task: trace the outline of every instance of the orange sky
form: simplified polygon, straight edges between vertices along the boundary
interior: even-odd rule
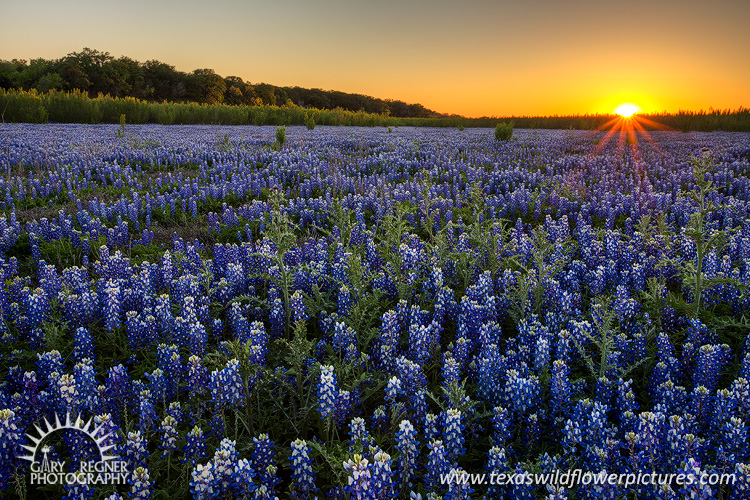
[[[54,58],[88,47],[141,60],[158,59],[185,71],[209,67],[224,76],[237,75],[251,82],[332,89],[420,103],[436,111],[474,116],[541,115],[610,112],[622,102],[634,102],[645,112],[750,107],[750,0],[675,1],[487,0],[448,1],[444,0],[275,0],[271,2],[218,0],[210,4],[196,0],[114,2],[109,0],[38,1],[3,0],[0,10],[6,20],[0,33],[0,59],[45,57]]]

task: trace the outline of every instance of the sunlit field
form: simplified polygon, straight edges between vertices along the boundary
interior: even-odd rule
[[[0,131],[0,498],[391,499],[750,499],[750,340],[750,133],[643,131],[633,104],[601,131],[513,130],[510,140],[497,140],[493,129],[117,125],[2,125]],[[30,456],[64,462],[65,472],[74,472],[103,449],[128,472],[121,484],[33,484]],[[33,426],[68,414],[98,429],[99,444],[68,428],[48,433]],[[636,480],[549,484],[557,473],[623,474]],[[641,480],[655,472],[670,480]]]

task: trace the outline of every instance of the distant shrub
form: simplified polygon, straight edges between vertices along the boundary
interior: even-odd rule
[[[461,124],[459,124],[457,128],[458,128],[459,131],[463,131],[464,130],[464,126]]]
[[[502,122],[496,125],[494,134],[496,141],[506,141],[510,140],[513,134],[514,128],[513,122],[508,123]]]
[[[306,127],[308,130],[312,130],[315,128],[316,124],[314,119],[312,115],[307,115],[304,123]]]
[[[286,126],[279,126],[276,130],[275,136],[276,140],[276,143],[279,149],[282,147],[286,139]]]
[[[117,132],[117,136],[122,139],[125,135],[126,125],[126,115],[121,113],[120,118],[120,126]]]
[[[44,123],[48,121],[48,114],[41,96],[34,91],[11,90],[7,91],[0,89],[0,116],[2,123],[9,122]]]

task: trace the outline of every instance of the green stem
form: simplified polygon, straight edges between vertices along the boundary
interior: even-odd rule
[[[705,211],[704,194],[703,189],[701,189],[700,204],[700,211],[697,220],[697,230],[698,234],[696,238],[697,260],[696,265],[697,273],[695,282],[694,297],[694,315],[697,319],[700,306],[700,299],[702,292],[702,263],[704,251],[703,227],[704,209]]]

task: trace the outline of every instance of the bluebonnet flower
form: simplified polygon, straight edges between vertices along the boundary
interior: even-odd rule
[[[74,342],[73,357],[79,361],[84,358],[88,358],[94,361],[95,359],[93,343],[93,338],[90,332],[84,327],[78,327],[74,334]]]
[[[97,385],[95,375],[95,371],[92,360],[88,358],[84,358],[73,367],[73,375],[75,380],[79,403],[79,406],[92,412],[99,406],[99,398],[97,390]]]
[[[419,364],[423,364],[429,355],[429,350],[431,343],[431,334],[429,326],[420,325],[416,323],[411,323],[408,329],[409,349],[411,358]]]
[[[374,410],[372,418],[372,427],[377,431],[384,431],[387,427],[389,423],[389,419],[384,405],[380,405]]]
[[[101,437],[106,437],[102,443],[102,447],[111,446],[108,452],[111,455],[118,455],[118,450],[122,450],[121,446],[122,440],[120,436],[120,428],[113,420],[111,415],[107,413],[94,416],[94,424],[102,429],[97,434]]]
[[[205,354],[205,347],[208,341],[208,334],[203,324],[197,321],[191,322],[188,327],[188,344],[191,355],[199,355],[201,356]]]
[[[490,485],[488,486],[487,493],[495,497],[499,497],[501,492],[500,485],[497,484],[499,475],[507,473],[509,469],[508,461],[506,457],[505,449],[494,445],[488,452],[488,460],[485,469],[490,473]]]
[[[234,441],[224,438],[215,452],[211,462],[213,466],[212,471],[217,490],[227,494],[236,487],[236,482],[235,471],[238,460],[238,454],[235,448],[236,444]]]
[[[667,420],[669,429],[667,431],[666,444],[669,450],[669,454],[666,459],[667,463],[670,467],[678,467],[688,458],[696,458],[700,456],[700,451],[701,441],[697,439],[692,433],[689,433],[686,423],[686,419],[678,415],[672,415]]]
[[[627,287],[623,285],[617,285],[616,290],[615,311],[621,323],[626,324],[634,319],[639,312],[639,306],[637,302],[630,297]]]
[[[416,461],[418,454],[418,442],[416,438],[416,432],[411,423],[407,420],[402,420],[399,425],[399,430],[396,435],[396,447],[400,454],[397,471],[400,479],[401,488],[409,486],[415,473]]]
[[[493,435],[492,439],[494,447],[495,446],[501,447],[512,438],[511,430],[511,425],[510,416],[508,410],[499,406],[493,409],[493,416],[491,420],[493,428]]]
[[[514,481],[510,488],[510,497],[519,500],[534,500],[535,496],[534,492],[535,486],[533,483],[529,484],[530,483],[526,480],[528,472],[524,471],[524,470],[519,462],[513,472],[516,474],[516,478],[521,478],[525,481],[518,480]]]
[[[50,313],[50,308],[49,299],[46,293],[40,288],[36,288],[32,293],[26,290],[27,298],[27,306],[26,310],[29,321],[29,326],[32,328],[40,326],[47,320]]]
[[[654,397],[655,407],[665,414],[679,413],[685,406],[687,398],[685,387],[675,385],[671,380],[668,380],[656,388],[656,393]]]
[[[38,368],[38,377],[40,380],[44,380],[48,379],[49,375],[54,372],[61,373],[64,371],[60,352],[56,350],[53,350],[42,353],[37,353],[37,359],[36,364]]]
[[[30,372],[24,372],[23,379],[23,388],[22,392],[23,400],[23,404],[17,406],[19,416],[23,422],[35,422],[39,420],[39,416],[42,409],[41,394],[37,380],[36,373],[32,371]]]
[[[736,481],[732,489],[732,492],[730,496],[730,500],[740,500],[748,497],[750,493],[750,465],[743,463],[737,463],[735,466]]]
[[[228,312],[228,321],[235,339],[242,343],[248,342],[249,337],[249,326],[247,318],[245,317],[245,313],[240,303],[234,302]]]
[[[426,392],[424,389],[420,389],[408,396],[407,403],[407,410],[416,422],[424,422],[428,409]],[[464,398],[460,403],[466,402],[468,398]]]
[[[385,394],[385,402],[391,404],[395,403],[397,399],[399,394],[403,394],[403,391],[401,381],[397,376],[392,376],[388,381],[386,385]]]
[[[538,440],[540,432],[540,428],[539,417],[537,413],[532,413],[524,418],[525,443],[530,447],[535,446]]]
[[[738,402],[734,400],[732,392],[727,389],[722,389],[717,391],[714,400],[713,414],[711,416],[711,423],[714,429],[719,430],[724,427],[725,423],[729,422],[735,412]]]
[[[122,304],[120,288],[111,279],[107,284],[104,290],[105,302],[104,319],[105,317],[105,327],[108,333],[112,333],[113,331],[121,326]]]
[[[167,415],[162,421],[160,427],[160,431],[162,434],[162,439],[158,449],[163,449],[162,458],[167,456],[176,449],[176,443],[178,435],[177,428],[177,421],[173,416]]]
[[[292,454],[289,458],[292,469],[292,492],[291,497],[296,499],[305,500],[310,498],[311,492],[318,491],[314,484],[316,475],[312,468],[312,459],[310,456],[309,448],[306,441],[298,439],[291,443]]]
[[[134,499],[147,499],[151,497],[151,488],[155,482],[150,481],[150,477],[148,469],[143,467],[139,467],[134,470],[131,480],[132,486],[130,494],[130,497]]]
[[[430,442],[438,438],[440,434],[439,425],[439,418],[436,414],[430,413],[425,414],[424,431],[424,436],[426,441]]]
[[[72,411],[77,410],[80,405],[79,402],[79,394],[77,390],[76,381],[74,376],[70,374],[63,374],[57,381],[58,395],[63,408],[68,411]]]
[[[392,477],[394,473],[391,469],[392,460],[389,454],[380,450],[374,453],[370,466],[371,470],[371,486],[373,490],[375,498],[380,499],[388,499],[396,497],[395,490]]]
[[[446,498],[450,500],[468,500],[474,491],[471,487],[471,482],[467,476],[468,472],[459,467],[452,467],[448,473],[449,477],[454,478],[454,480],[449,480],[447,484],[447,489]]]
[[[283,304],[280,298],[273,299],[271,306],[271,310],[269,314],[269,319],[271,326],[272,337],[276,338],[279,337],[283,332],[286,321],[286,317]]]
[[[550,340],[547,336],[540,335],[537,339],[534,360],[534,369],[540,373],[549,365],[551,357],[551,351]]]
[[[711,392],[716,389],[721,370],[730,362],[731,348],[725,344],[723,345],[704,345],[699,348],[697,355],[696,365],[693,380],[694,387],[701,385],[706,387]]]
[[[538,377],[532,375],[528,377],[521,376],[517,370],[509,370],[506,375],[507,379],[505,391],[507,400],[513,404],[516,412],[520,415],[524,415],[538,404],[541,390]]]
[[[0,410],[0,491],[5,490],[12,480],[18,461],[17,457],[19,456],[20,448],[23,438],[23,434],[19,427],[20,422],[14,411],[8,408]]]
[[[731,454],[737,462],[741,462],[748,457],[748,427],[742,419],[735,417],[731,417],[724,425],[722,431],[723,435],[723,439],[727,453]]]
[[[615,388],[613,383],[607,376],[597,377],[595,382],[594,391],[596,395],[596,399],[604,405],[608,407],[611,406],[615,395]]]
[[[337,395],[337,399],[334,408],[333,415],[336,425],[340,427],[346,425],[354,411],[357,403],[358,405],[358,389],[354,389],[354,391],[340,390]]]
[[[708,484],[704,484],[700,481],[695,480],[689,485],[686,483],[679,491],[679,493],[685,496],[683,497],[698,500],[709,500],[713,499],[716,492]],[[684,473],[686,477],[699,478],[704,474],[700,462],[692,458],[688,458],[683,468],[680,469],[679,473]]]
[[[638,417],[638,423],[636,437],[636,445],[639,452],[640,461],[644,467],[656,467],[663,456],[662,452],[664,448],[665,426],[665,417],[663,413],[643,412]]]
[[[140,391],[139,396],[139,422],[138,426],[140,431],[144,433],[148,432],[157,418],[156,412],[151,391],[146,389]]]
[[[290,302],[290,306],[293,312],[295,322],[307,320],[309,318],[303,296],[301,291],[297,289],[291,297]]]
[[[221,492],[216,486],[216,478],[213,472],[213,465],[210,461],[207,465],[198,464],[191,473],[190,492],[194,499],[199,500],[206,500],[217,497]]]
[[[185,455],[185,459],[182,461],[194,466],[197,462],[197,461],[207,456],[206,445],[202,429],[196,425],[188,433],[186,437],[186,443],[183,447],[183,451]]]
[[[443,436],[448,458],[455,462],[465,451],[463,447],[465,441],[463,435],[464,426],[462,422],[462,411],[455,409],[450,409],[445,412]]]
[[[426,491],[433,491],[437,492],[445,490],[441,482],[441,478],[448,474],[451,466],[443,441],[439,440],[432,440],[428,445],[428,453],[426,469],[424,479],[424,486]]]
[[[564,488],[551,485],[547,485],[546,487],[548,494],[545,498],[545,500],[567,500],[566,492]]]
[[[740,368],[738,375],[739,378],[750,379],[750,352],[745,354],[742,360]]]
[[[141,319],[140,314],[136,311],[131,310],[126,312],[125,317],[126,332],[128,341],[128,345],[131,351],[135,351],[147,347],[146,340],[147,342],[146,326],[145,322]]]
[[[347,327],[344,322],[335,322],[334,326],[334,330],[331,342],[332,347],[337,351],[344,354],[344,359],[349,362],[353,361],[357,354],[356,344],[357,345],[356,335],[354,331],[351,327]]]
[[[365,421],[360,417],[356,417],[351,420],[349,433],[350,437],[350,449],[354,449],[358,443],[365,449],[374,442],[373,441],[370,436],[368,431],[366,430]]]
[[[730,390],[732,395],[732,399],[737,402],[741,412],[746,417],[750,416],[750,382],[747,378],[739,377],[733,381]]]
[[[179,401],[172,401],[166,409],[166,415],[171,416],[175,421],[178,426],[184,421],[184,415]]]
[[[334,410],[335,404],[338,397],[338,390],[336,382],[336,376],[332,365],[321,365],[320,370],[320,380],[318,384],[318,410],[321,414],[321,418],[325,418],[331,415]]]
[[[166,388],[165,399],[172,399],[178,392],[180,383],[184,369],[178,347],[175,345],[158,344],[156,355],[157,359],[157,366],[164,373],[166,380]]]
[[[639,406],[635,399],[635,395],[632,389],[632,380],[625,381],[619,378],[618,383],[617,394],[615,400],[615,404],[621,419],[626,428],[630,431],[629,423],[635,418],[635,414],[638,410]],[[632,419],[628,418],[632,415]]]
[[[77,481],[70,484],[64,484],[63,488],[66,493],[62,498],[62,500],[87,500],[93,497],[95,490],[84,483],[86,480],[85,473],[79,471],[74,473]]]
[[[443,378],[443,387],[446,388],[450,386],[450,384],[459,382],[461,377],[461,368],[459,364],[450,353],[446,352],[443,356],[443,365],[441,371]]]
[[[707,422],[713,411],[713,403],[710,391],[704,386],[701,385],[694,388],[690,395],[689,410],[691,414],[695,416],[697,422],[703,425]]]
[[[372,475],[368,460],[361,455],[355,454],[352,458],[342,463],[344,468],[349,474],[348,483],[345,487],[345,490],[353,500],[376,500],[375,493],[371,480]]]
[[[266,358],[268,351],[268,341],[269,337],[262,322],[258,321],[255,321],[250,324],[249,337],[251,342],[249,358],[250,363],[260,366],[265,366]]]
[[[243,380],[239,372],[239,360],[233,359],[228,362],[226,367],[221,370],[215,370],[211,373],[210,380],[210,387],[212,399],[217,406],[227,407],[238,406],[242,407],[245,403],[245,393]]]
[[[149,454],[147,450],[147,443],[145,438],[140,431],[128,432],[126,444],[125,445],[125,456],[132,467],[134,469],[138,467],[146,467],[146,459]]]
[[[374,343],[374,357],[377,363],[387,372],[392,373],[395,369],[395,362],[399,354],[399,350],[398,346],[400,337],[400,332],[401,328],[397,312],[392,310],[385,313],[382,317],[382,321],[379,334]]]
[[[187,387],[189,395],[197,394],[199,395],[204,393],[209,380],[209,374],[207,368],[202,364],[200,359],[198,356],[192,355],[188,360],[188,368]]]
[[[338,294],[337,305],[337,313],[342,316],[348,316],[351,308],[353,304],[353,300],[349,289],[346,285],[342,285],[340,289]]]
[[[155,368],[152,373],[145,373],[144,375],[148,380],[150,384],[150,389],[153,395],[162,395],[163,398],[166,393],[167,385],[166,378],[163,371],[159,368]]]
[[[569,379],[570,374],[570,370],[564,361],[558,359],[553,362],[550,386],[551,397],[550,404],[550,408],[553,414],[564,421],[568,417],[571,402],[572,390],[572,385]]]
[[[256,475],[261,481],[261,485],[266,487],[266,491],[273,492],[275,487],[279,480],[275,476],[275,472],[274,453],[273,448],[274,444],[269,438],[268,434],[262,434],[257,437],[253,438],[254,449],[251,455],[253,469]],[[273,468],[273,473],[272,473],[271,468]]]
[[[419,364],[412,361],[403,356],[402,356],[396,360],[396,367],[398,375],[402,383],[404,393],[409,397],[414,396],[418,390],[423,388],[427,385],[427,380],[422,368]]]

